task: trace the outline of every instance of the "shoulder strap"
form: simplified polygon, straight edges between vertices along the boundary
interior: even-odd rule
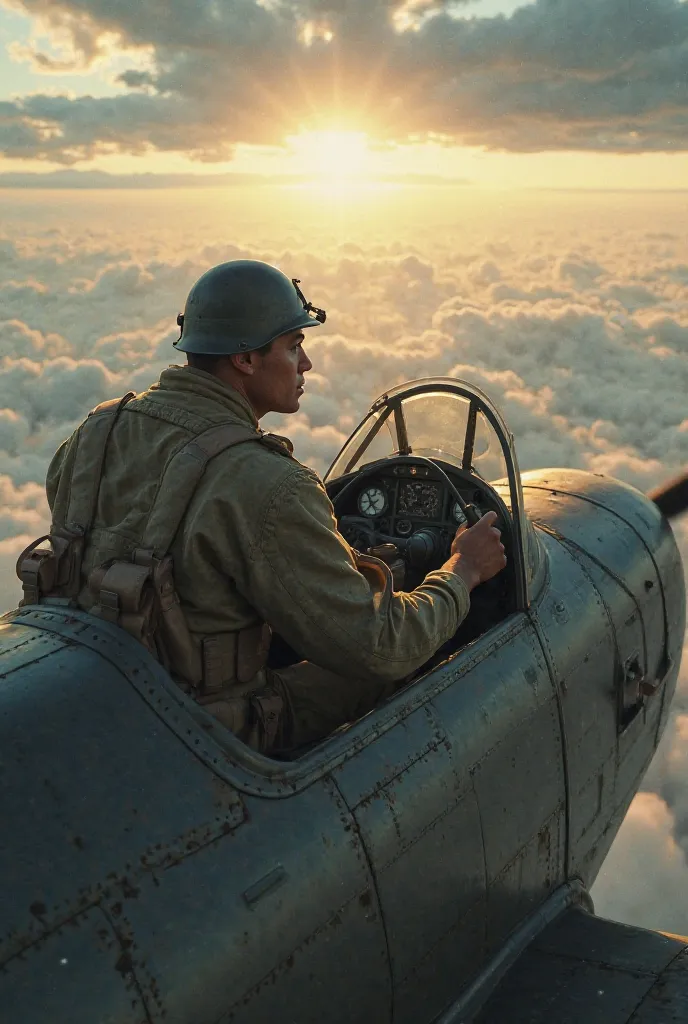
[[[165,467],[154,503],[147,522],[141,544],[142,549],[154,552],[156,558],[163,558],[168,552],[194,493],[209,461],[224,450],[247,441],[261,441],[265,435],[261,432],[240,424],[221,424],[205,431],[190,441],[173,455]]]
[[[115,399],[102,403],[92,411],[82,425],[79,433],[69,487],[69,499],[64,523],[55,525],[65,525],[71,528],[76,527],[79,532],[89,530],[94,519],[107,445],[118,416],[126,404],[135,396],[135,392],[129,392],[120,399]]]

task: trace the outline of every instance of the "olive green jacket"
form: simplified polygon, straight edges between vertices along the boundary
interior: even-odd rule
[[[383,591],[358,571],[353,551],[338,531],[330,500],[317,474],[285,453],[251,442],[224,451],[209,462],[171,548],[177,592],[191,632],[197,635],[237,631],[264,620],[303,657],[333,672],[397,681],[420,667],[455,631],[469,609],[468,589],[456,575],[442,570],[429,573],[423,584],[411,593]],[[128,558],[139,542],[167,460],[194,435],[220,423],[258,424],[245,398],[210,374],[187,367],[170,367],[162,373],[159,382],[127,403],[109,440],[93,528],[88,534],[82,576],[109,558]],[[47,473],[47,496],[52,510],[62,469],[79,430],[57,450]]]

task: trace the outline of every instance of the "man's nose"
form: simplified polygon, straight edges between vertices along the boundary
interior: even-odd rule
[[[302,356],[301,360],[299,364],[299,369],[301,373],[307,372],[311,369],[313,365],[311,361],[303,349],[302,351]]]

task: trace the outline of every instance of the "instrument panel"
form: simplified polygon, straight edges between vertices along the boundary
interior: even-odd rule
[[[354,509],[349,502],[346,512],[357,514],[369,521],[372,527],[384,516],[386,529],[401,536],[408,536],[413,530],[431,523],[447,525],[454,524],[458,527],[466,522],[463,510],[443,480],[432,479],[432,470],[424,465],[395,465],[387,471],[363,479],[356,494]],[[484,499],[483,493],[475,488],[467,491],[464,480],[454,480],[466,502],[478,503]]]
[[[334,498],[335,511],[341,532],[353,548],[364,551],[379,543],[395,543],[406,559],[421,563],[421,546],[428,550],[423,564],[441,563],[447,555],[456,529],[467,522],[460,503],[439,471],[427,463],[414,463],[412,457],[404,457],[369,469],[352,477]],[[481,514],[491,508],[499,512],[499,499],[494,496],[490,487],[470,473],[446,466],[444,470],[467,504],[472,504]]]
[[[466,518],[456,495],[438,468],[425,462],[413,462],[413,456],[400,456],[385,461],[353,475],[331,496],[340,531],[352,548],[361,552],[379,549],[380,557],[402,559],[406,569],[402,586],[398,575],[397,589],[413,589],[431,568],[436,568],[447,559],[457,529],[466,523]],[[466,503],[472,505],[480,515],[492,507],[500,515],[500,501],[489,485],[471,473],[443,465],[444,472]]]
[[[507,550],[507,566],[510,558],[510,514],[499,493],[487,482],[473,473],[439,461],[436,466],[430,459],[416,462],[413,456],[396,455],[370,465],[335,482],[327,487],[341,534],[354,551],[370,554],[387,563],[391,571],[394,590],[410,592],[422,583],[428,572],[441,566],[448,558],[457,528],[466,524],[466,518],[456,493],[481,516],[491,510],[497,513],[496,525],[502,532],[502,540]],[[500,573],[496,585],[489,580],[471,600],[472,608],[481,607],[482,623],[508,600],[510,574]]]

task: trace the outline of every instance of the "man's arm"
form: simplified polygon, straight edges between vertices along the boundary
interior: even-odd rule
[[[277,486],[257,528],[256,538],[241,590],[260,614],[300,654],[320,666],[342,674],[363,675],[382,680],[398,680],[419,668],[454,632],[469,610],[469,587],[456,570],[442,569],[429,573],[424,583],[411,593],[393,593],[388,577],[375,578],[358,571],[352,550],[337,529],[331,503],[316,474],[300,466]]]

